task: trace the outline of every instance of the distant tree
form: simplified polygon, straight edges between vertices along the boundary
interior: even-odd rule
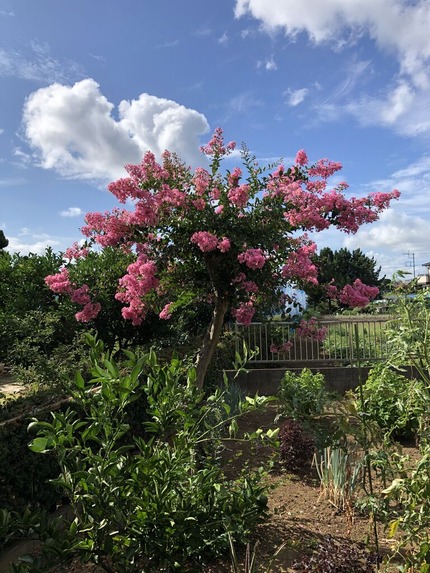
[[[7,247],[9,243],[8,239],[5,236],[3,230],[0,229],[0,250],[1,250]]]
[[[338,301],[334,305],[330,296],[330,289],[336,288],[338,292],[358,280],[369,286],[380,288],[384,283],[384,278],[379,278],[381,267],[377,268],[375,258],[366,256],[359,248],[352,251],[345,248],[335,251],[327,247],[314,256],[313,261],[318,270],[318,284],[308,284],[303,287],[307,295],[308,306],[329,313],[342,306],[347,307]]]

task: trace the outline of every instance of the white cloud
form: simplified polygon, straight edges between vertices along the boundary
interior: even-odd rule
[[[268,71],[276,71],[277,69],[277,65],[274,59],[274,58],[273,54],[271,57],[264,60],[258,60],[257,63],[257,67],[258,69],[263,67]]]
[[[364,37],[370,38],[383,53],[394,56],[398,62],[398,72],[387,85],[385,92],[361,98],[338,110],[355,114],[362,124],[377,124],[392,127],[404,135],[415,135],[430,131],[430,121],[428,117],[428,93],[430,85],[430,3],[426,0],[362,0],[358,1],[332,0],[325,2],[318,0],[236,0],[235,16],[239,18],[247,15],[259,20],[263,29],[271,34],[282,30],[289,38],[294,38],[301,33],[305,33],[315,45],[330,44],[335,51]],[[330,119],[338,115],[333,108],[334,104],[325,102],[321,110],[326,118]],[[351,92],[351,86],[346,85],[347,91]]]
[[[69,81],[74,78],[83,76],[83,70],[77,63],[70,60],[60,61],[54,58],[50,54],[50,49],[47,44],[34,41],[29,46],[25,46],[19,49],[12,48],[8,49],[0,49],[0,76],[12,76],[27,80],[50,83],[55,81],[64,82]]]
[[[219,39],[218,38],[218,43],[221,45],[227,45],[229,40],[226,32],[225,31]]]
[[[63,176],[82,179],[110,179],[125,175],[123,164],[140,162],[145,151],[150,150],[159,158],[165,149],[175,152],[187,163],[196,164],[202,162],[199,150],[199,136],[209,131],[205,116],[173,101],[142,93],[137,100],[121,101],[118,107],[119,121],[113,117],[114,106],[100,91],[98,84],[92,79],[86,79],[69,86],[56,83],[36,91],[29,96],[24,106],[23,119],[26,137],[42,167],[46,169],[54,169]]]
[[[308,89],[306,88],[300,88],[302,89],[292,90],[287,90],[286,95],[288,95],[288,105],[294,107],[302,103],[308,94]]]
[[[43,255],[47,247],[51,247],[57,251],[60,244],[58,240],[46,238],[32,242],[25,242],[19,239],[19,238],[7,236],[9,242],[8,246],[6,250],[11,253],[19,253],[22,255],[27,255],[31,253]]]
[[[78,207],[69,207],[69,208],[60,212],[60,216],[63,217],[71,217],[69,218],[77,217],[81,216],[83,213],[82,209]]]

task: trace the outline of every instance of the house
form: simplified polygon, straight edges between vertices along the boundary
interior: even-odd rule
[[[417,285],[421,287],[430,286],[430,262],[429,262],[422,265],[426,268],[426,274],[419,275],[417,278]]]

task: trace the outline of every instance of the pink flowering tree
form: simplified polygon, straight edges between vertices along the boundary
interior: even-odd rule
[[[362,198],[345,198],[346,182],[328,189],[328,179],[341,169],[341,164],[322,159],[310,166],[304,150],[299,152],[293,166],[259,167],[246,148],[242,148],[242,167],[224,172],[221,168],[223,159],[233,151],[235,143],[224,144],[221,130],[217,129],[209,143],[201,149],[209,159],[209,167],[192,170],[184,165],[177,156],[166,151],[159,164],[152,153],[146,153],[140,165],[126,165],[128,176],[110,184],[108,188],[125,207],[104,213],[88,213],[83,231],[88,244],[75,255],[84,257],[88,248],[116,248],[135,256],[125,275],[118,277],[116,299],[123,304],[122,313],[124,319],[140,326],[149,311],[156,309],[160,318],[168,320],[189,299],[210,303],[213,309],[212,318],[196,357],[197,385],[201,387],[227,315],[244,325],[250,323],[258,307],[281,298],[286,285],[302,285],[317,282],[317,270],[312,260],[317,247],[306,234],[333,226],[347,233],[355,233],[362,224],[373,222],[399,193],[374,193]],[[70,297],[79,307],[77,320],[92,320],[100,310],[100,303],[85,285],[77,284],[73,277],[73,264],[68,264],[59,274],[47,278],[47,282],[54,291]],[[366,293],[360,286],[357,297],[350,291],[341,293],[345,299],[361,302]]]

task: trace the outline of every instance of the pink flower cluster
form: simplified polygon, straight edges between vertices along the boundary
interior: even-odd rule
[[[240,288],[244,289],[247,293],[252,293],[254,294],[258,293],[259,289],[258,285],[253,281],[247,281],[246,279],[246,275],[243,273],[239,273],[231,282],[231,284],[237,284]]]
[[[159,284],[159,280],[156,276],[157,270],[155,263],[149,260],[146,255],[141,254],[136,261],[128,266],[126,275],[119,280],[120,291],[115,296],[116,299],[128,305],[122,309],[122,314],[124,318],[132,321],[133,325],[139,325],[146,316],[147,310],[145,303],[143,299],[150,291],[157,288]]]
[[[227,196],[233,206],[240,208],[244,208],[247,204],[249,196],[249,189],[250,189],[248,184],[244,184],[237,187],[234,187],[229,190]]]
[[[319,275],[316,267],[311,260],[316,251],[316,244],[311,242],[307,243],[297,247],[296,250],[290,253],[281,271],[282,277],[286,279],[293,279],[298,278],[313,284],[318,284],[317,276]],[[303,236],[302,240],[307,240],[307,238]]]
[[[64,294],[70,297],[72,301],[84,307],[74,315],[79,322],[88,322],[92,320],[97,316],[101,309],[101,305],[98,303],[93,303],[90,298],[89,287],[85,284],[78,288],[71,282],[69,272],[67,268],[63,268],[59,273],[45,277],[45,282],[53,292],[60,294]]]
[[[293,345],[293,341],[289,341],[283,343],[279,346],[273,343],[270,345],[269,350],[272,353],[281,353],[288,352],[292,349]]]
[[[89,251],[90,250],[86,247],[80,246],[76,241],[72,246],[67,249],[66,250],[64,254],[64,258],[70,260],[76,260],[80,258],[84,258],[88,255]]]
[[[252,300],[248,300],[250,301],[240,303],[240,304],[237,308],[233,308],[231,311],[232,316],[236,319],[237,323],[247,326],[250,324],[255,313],[254,304]]]
[[[160,319],[167,320],[171,318],[171,308],[173,304],[171,301],[170,303],[166,304],[162,310],[159,314]]]
[[[237,258],[240,263],[244,263],[248,268],[253,269],[260,269],[264,266],[266,262],[266,258],[263,252],[260,248],[250,248],[244,252],[239,254]]]
[[[303,337],[320,342],[324,341],[327,335],[327,327],[319,327],[316,317],[313,317],[307,321],[306,320],[302,320],[296,330],[297,335]]]
[[[216,128],[212,137],[208,144],[199,148],[203,153],[208,156],[218,157],[219,158],[230,154],[234,150],[236,146],[235,142],[231,142],[224,146],[223,136],[223,132],[221,128]]]
[[[213,251],[216,249],[220,250],[223,253],[227,252],[231,246],[230,240],[226,236],[219,240],[216,236],[206,231],[201,231],[194,233],[191,237],[191,242],[195,243],[199,247],[202,252],[208,252]]]
[[[353,308],[362,308],[368,305],[370,301],[376,297],[379,293],[379,289],[376,287],[369,286],[362,283],[361,279],[356,279],[352,285],[347,285],[339,292],[335,285],[329,285],[328,290],[328,296],[332,299],[338,299],[343,304]]]

